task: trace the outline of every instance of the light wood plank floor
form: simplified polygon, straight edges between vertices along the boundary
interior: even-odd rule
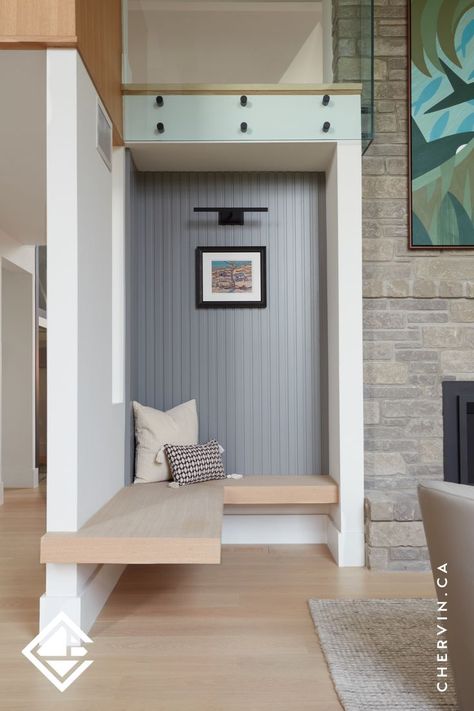
[[[360,569],[337,569],[324,546],[225,547],[221,566],[129,566],[91,632],[94,643],[89,652],[96,663],[62,695],[21,655],[21,649],[37,632],[38,598],[44,591],[44,572],[39,563],[39,540],[44,528],[44,491],[6,491],[6,504],[0,508],[0,710],[5,711],[109,711],[333,711],[340,710],[307,608],[308,597],[413,597],[434,595],[431,575],[414,573],[382,574]]]

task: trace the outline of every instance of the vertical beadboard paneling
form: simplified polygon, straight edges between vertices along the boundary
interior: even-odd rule
[[[130,318],[136,321],[128,332],[137,342],[132,348],[130,397],[139,399],[145,404],[165,410],[194,397],[198,402],[201,441],[216,437],[225,448],[227,472],[289,474],[319,473],[321,469],[320,296],[319,232],[323,229],[320,210],[325,183],[318,174],[265,173],[259,174],[184,174],[134,173],[130,181],[131,279]],[[267,309],[197,309],[195,305],[195,248],[199,246],[267,246]],[[247,214],[245,226],[218,227],[216,214],[194,214],[194,206],[241,205],[269,206],[269,214]]]

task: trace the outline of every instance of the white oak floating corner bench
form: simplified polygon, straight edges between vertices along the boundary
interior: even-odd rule
[[[288,476],[266,476],[254,475],[238,480],[229,479],[186,486],[176,489],[168,487],[166,482],[134,485],[122,489],[77,532],[57,532],[44,534],[41,543],[41,563],[117,564],[219,564],[221,559],[221,531],[225,504],[238,505],[287,505],[334,504],[338,502],[338,486],[328,475]]]

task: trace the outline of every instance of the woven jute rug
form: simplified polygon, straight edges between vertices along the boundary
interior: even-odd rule
[[[448,691],[441,693],[437,690],[437,649],[436,604],[434,600],[414,599],[395,600],[310,600],[309,605],[312,616],[337,694],[345,711],[411,711],[458,710],[452,676],[448,669]]]

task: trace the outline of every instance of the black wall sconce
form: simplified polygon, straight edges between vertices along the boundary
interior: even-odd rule
[[[327,122],[324,122],[322,129],[324,133],[328,133],[329,130],[331,126],[330,122],[326,121]]]
[[[242,122],[240,125],[240,129],[242,133],[246,133],[248,129],[248,124],[246,122]]]
[[[240,98],[240,103],[242,107],[246,107],[248,104],[248,100],[247,96],[243,95]]]
[[[244,213],[249,212],[253,212],[268,213],[268,207],[238,207],[240,208],[232,207],[195,207],[193,211],[197,213],[212,212],[218,212],[218,225],[244,225]]]
[[[323,106],[328,106],[330,101],[330,96],[327,94],[326,93],[323,97],[322,102]]]
[[[156,105],[159,107],[163,107],[164,103],[164,101],[163,96],[160,95],[156,97]]]
[[[156,127],[159,134],[160,132],[160,134],[164,133],[165,129],[164,123],[160,122],[158,122]]]

